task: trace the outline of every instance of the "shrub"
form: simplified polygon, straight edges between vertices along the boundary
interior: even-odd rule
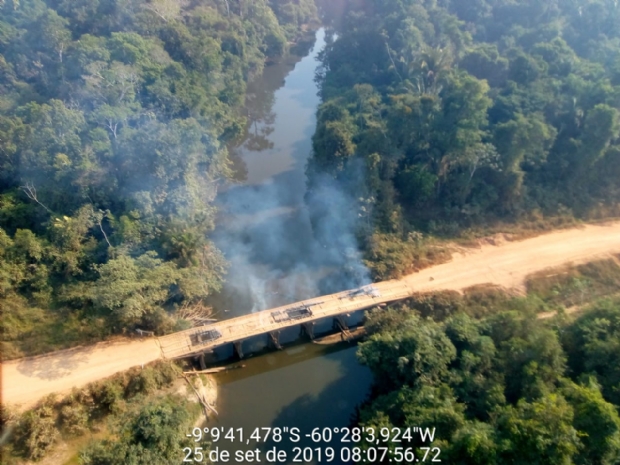
[[[125,391],[127,397],[131,397],[140,394],[149,394],[155,391],[158,387],[157,377],[154,369],[150,367],[144,367],[146,368],[133,370],[129,374],[130,378]]]
[[[75,435],[75,436],[83,434],[87,431],[89,416],[87,409],[84,405],[72,402],[61,407],[60,412],[60,420],[62,428],[70,435]]]
[[[37,409],[26,413],[22,417],[19,423],[17,437],[18,442],[24,450],[27,457],[33,460],[37,460],[41,458],[51,446],[55,443],[59,436],[59,432],[55,425],[54,410],[49,406],[45,405]]]
[[[366,252],[367,259],[364,263],[369,267],[375,279],[386,279],[399,278],[406,274],[446,261],[451,257],[449,251],[432,246],[427,239],[423,238],[420,234],[410,233],[404,241],[396,234],[374,234],[369,240]]]
[[[172,384],[175,380],[179,378],[180,374],[182,371],[178,366],[173,363],[167,362],[163,362],[155,365],[155,377],[158,388],[166,387]]]
[[[116,378],[93,384],[90,389],[95,404],[99,406],[99,409],[106,413],[117,413],[122,410],[124,402],[123,387],[119,379]]]
[[[432,294],[423,294],[415,297],[412,301],[412,308],[420,312],[422,317],[430,317],[436,321],[441,321],[462,309],[463,305],[463,300],[461,295],[455,291],[440,291]]]

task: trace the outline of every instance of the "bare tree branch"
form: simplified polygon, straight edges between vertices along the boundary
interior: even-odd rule
[[[403,82],[403,79],[401,75],[398,70],[398,68],[392,56],[391,50],[386,40],[385,43],[385,44],[389,58],[393,66],[395,71],[401,82]]]
[[[102,226],[102,217],[97,216],[96,219],[97,219],[97,223],[103,235],[105,240],[109,247],[113,247],[112,246],[105,231]]]
[[[191,322],[193,326],[201,326],[208,322],[214,321],[213,318],[213,311],[211,307],[205,306],[202,302],[192,303],[185,302],[176,312],[176,318],[187,320]]]
[[[36,189],[32,183],[28,182],[27,181],[26,185],[20,187],[27,197],[35,202],[44,208],[48,213],[52,214],[53,212],[45,205],[38,200]]]

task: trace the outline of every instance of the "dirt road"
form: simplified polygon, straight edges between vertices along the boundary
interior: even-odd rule
[[[478,284],[491,283],[509,288],[522,287],[525,279],[529,274],[568,263],[581,263],[620,252],[620,222],[604,225],[591,225],[576,229],[554,232],[523,241],[489,245],[455,254],[451,262],[429,268],[408,276],[398,281],[390,281],[376,284],[382,293],[401,292],[404,285],[413,292],[424,292],[445,289],[459,290]],[[143,341],[107,343],[64,351],[34,358],[8,362],[2,365],[2,401],[26,408],[48,393],[65,391],[111,375],[120,371],[155,360],[160,357],[160,349],[153,339]]]
[[[161,352],[154,338],[144,340],[121,342],[106,342],[90,346],[74,348],[40,356],[12,361],[2,364],[2,403],[12,404],[22,409],[27,408],[43,397],[54,392],[63,392],[112,375],[121,371],[157,360],[161,356]]]
[[[477,284],[490,283],[509,288],[518,288],[523,289],[525,277],[548,268],[554,268],[568,263],[579,264],[598,258],[620,253],[620,221],[603,225],[588,225],[583,227],[549,233],[522,241],[505,242],[497,246],[486,245],[481,248],[468,250],[463,253],[454,254],[451,262],[426,269],[401,279],[419,292],[424,292],[445,289],[461,290]]]

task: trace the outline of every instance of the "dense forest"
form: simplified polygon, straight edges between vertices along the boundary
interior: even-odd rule
[[[617,294],[620,283],[620,265],[613,259],[536,274],[526,282],[527,294],[518,296],[491,286],[477,286],[460,293],[447,291],[416,296],[405,302],[369,312],[366,327],[371,337],[358,348],[358,358],[373,371],[375,382],[371,397],[361,408],[357,416],[358,425],[389,429],[409,427],[435,428],[434,441],[422,441],[414,436],[399,443],[389,443],[398,462],[397,447],[415,449],[416,456],[422,458],[428,446],[439,448],[442,463],[469,465],[532,464],[565,465],[614,465],[620,462],[620,303]]]
[[[245,129],[244,103],[247,83],[270,61],[281,59],[318,15],[314,0],[0,0],[0,352],[5,360],[141,329],[162,333],[187,327],[184,315],[204,308],[204,298],[220,289],[226,272],[225,258],[208,239],[216,218],[217,185],[233,176],[227,148]],[[357,200],[360,236],[374,277],[389,277],[444,258],[447,252],[426,247],[433,236],[452,237],[486,225],[617,216],[620,212],[620,8],[615,0],[351,0],[321,56],[317,77],[322,99],[308,172],[308,204],[313,222],[325,221],[331,199],[315,194],[327,177]],[[425,295],[367,313],[367,339],[359,345],[358,357],[374,374],[373,392],[356,414],[356,426],[437,428],[434,442],[442,462],[457,465],[617,465],[620,461],[620,269],[616,258],[530,281],[527,296],[514,297],[497,288]],[[80,453],[80,464],[163,464],[177,461],[201,410],[179,387],[180,367],[165,363],[133,370],[82,388],[59,400],[51,396],[20,416],[0,407],[0,424],[14,424],[11,461],[38,460],[50,453],[61,438],[94,438]],[[570,307],[581,313],[541,319],[541,313]],[[422,449],[416,438],[390,445]]]
[[[396,276],[444,257],[429,248],[434,236],[452,237],[497,224],[551,223],[618,216],[620,153],[620,7],[612,0],[531,1],[527,0],[353,0],[346,3],[349,10],[323,53],[316,77],[322,98],[308,171],[309,193],[306,198],[316,225],[331,211],[316,191],[327,175],[358,200],[359,233],[374,277]],[[469,465],[502,464],[611,465],[620,463],[620,358],[620,301],[615,297],[596,301],[597,296],[618,294],[618,269],[593,267],[590,275],[576,275],[538,295],[544,280],[531,281],[528,297],[518,298],[485,292],[474,295],[431,295],[369,313],[366,327],[371,337],[358,348],[358,359],[372,370],[375,381],[371,397],[360,409],[355,423],[380,429],[414,427],[436,429],[434,443],[424,443],[416,436],[387,444],[392,450],[391,462],[411,463],[395,449],[413,447],[419,460],[427,454],[420,446],[438,447],[442,463]],[[584,300],[593,302],[579,318],[540,319],[537,312],[584,305]]]
[[[181,318],[170,318],[175,309],[199,305],[204,297],[220,287],[226,267],[222,254],[206,239],[216,216],[213,204],[219,182],[231,176],[226,144],[243,131],[246,123],[241,111],[248,80],[260,73],[267,61],[279,59],[317,16],[313,0],[84,0],[7,0],[0,2],[0,306],[2,326],[2,352],[4,359],[35,353],[102,337],[139,327],[163,332],[185,324]]]
[[[570,323],[557,321],[548,325],[519,302],[504,302],[505,307],[513,306],[515,311],[494,312],[481,319],[473,318],[467,311],[479,309],[481,303],[471,302],[443,319],[422,318],[419,308],[398,308],[370,315],[368,327],[374,334],[358,348],[360,360],[371,368],[376,379],[374,397],[360,410],[358,422],[362,425],[376,428],[411,427],[435,428],[435,441],[422,443],[419,438],[385,445],[416,448],[416,456],[424,457],[423,446],[439,447],[441,463],[469,465],[532,464],[565,465],[614,465],[620,462],[620,399],[618,388],[620,381],[620,303],[617,299],[598,302],[584,315]],[[445,300],[438,299],[421,307],[441,307]]]
[[[408,253],[396,244],[415,241],[418,233],[451,237],[473,227],[522,221],[544,221],[548,218],[599,218],[618,214],[620,162],[620,9],[614,0],[521,1],[503,0],[361,0],[348,2],[348,13],[324,52],[317,76],[323,102],[318,112],[318,127],[313,140],[313,156],[308,167],[310,188],[325,174],[336,180],[359,199],[360,225],[371,260],[380,261],[391,255]],[[314,222],[323,220],[317,213]]]

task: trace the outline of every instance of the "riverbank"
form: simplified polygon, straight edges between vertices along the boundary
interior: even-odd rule
[[[454,255],[452,261],[405,277],[400,282],[407,283],[416,293],[443,290],[459,290],[480,284],[489,283],[505,287],[523,290],[528,275],[568,263],[582,263],[620,253],[620,221],[605,225],[589,225],[579,228],[550,233],[523,241],[506,243],[499,245],[486,245],[477,249],[466,249]],[[66,391],[112,375],[121,363],[125,367],[143,364],[146,357],[159,357],[159,348],[149,350],[147,354],[138,352],[134,343],[118,343],[110,346],[104,345],[74,349],[70,353],[50,354],[32,359],[26,359],[8,362],[2,365],[2,382],[3,402],[27,408],[49,393]],[[146,346],[155,345],[155,341],[141,341]],[[384,284],[376,284],[379,288],[389,286],[389,282]]]
[[[187,403],[187,414],[195,425],[202,424],[209,417],[214,416],[218,397],[217,384],[210,375],[200,375],[188,380],[180,365],[166,361],[156,361],[114,375],[79,388],[75,386],[70,392],[63,394],[57,393],[46,396],[33,408],[26,412],[20,412],[3,403],[2,407],[3,429],[2,448],[3,457],[11,464],[29,464],[28,458],[44,465],[79,464],[79,453],[93,441],[105,441],[116,437],[118,427],[141,411],[146,411],[154,405],[176,399],[176,403]]]

